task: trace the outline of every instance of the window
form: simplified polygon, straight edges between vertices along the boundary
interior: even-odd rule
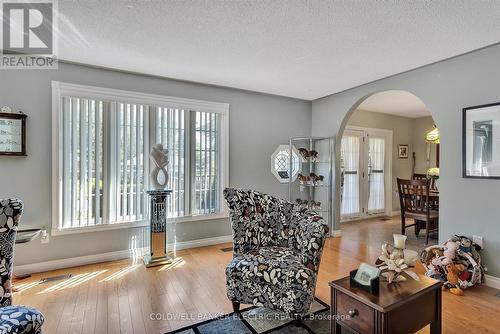
[[[63,97],[62,104],[63,111],[62,116],[62,141],[65,145],[59,148],[62,153],[62,190],[64,194],[62,198],[63,215],[62,228],[93,225],[102,224],[103,190],[103,177],[104,173],[103,152],[104,147],[103,138],[103,117],[104,103],[97,100]]]
[[[275,151],[271,157],[271,170],[277,179],[282,183],[287,183],[289,178],[290,162],[290,150],[289,145],[280,145]],[[292,177],[292,181],[295,181],[299,172],[301,172],[301,161],[297,150],[293,145],[292,150],[292,169],[291,173]]]
[[[221,196],[228,179],[227,171],[228,151],[227,135],[228,119],[228,104],[176,98],[53,82],[53,178],[54,182],[53,201],[54,227],[55,232],[107,227],[108,228],[146,222],[148,215],[148,197],[145,193],[149,185],[149,152],[152,145],[160,143],[169,151],[169,178],[168,189],[173,190],[167,201],[168,217],[179,219],[190,219],[194,216],[207,217],[225,213]]]
[[[169,172],[170,174],[169,187],[172,191],[172,195],[167,198],[167,206],[170,216],[179,217],[184,216],[185,210],[185,157],[185,121],[184,116],[186,111],[182,109],[163,107],[159,107],[156,111],[156,139],[155,143],[162,143],[168,149],[169,155]]]
[[[220,208],[220,193],[218,185],[219,181],[219,168],[218,158],[220,154],[218,133],[220,128],[220,116],[214,113],[197,112],[193,120],[195,147],[193,151],[193,157],[192,174],[194,178],[194,198],[192,199],[194,212],[196,214],[207,214],[217,212]]]

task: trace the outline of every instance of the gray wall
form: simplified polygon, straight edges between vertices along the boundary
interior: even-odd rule
[[[279,144],[287,144],[289,136],[308,136],[311,130],[311,102],[244,91],[132,74],[71,64],[61,63],[59,70],[38,70],[0,71],[0,105],[7,105],[24,111],[28,116],[28,157],[0,157],[0,198],[15,196],[21,198],[25,204],[22,226],[38,226],[51,229],[51,80],[180,97],[230,103],[230,185],[255,189],[285,197],[287,196],[287,185],[278,183],[270,171],[270,156]],[[39,239],[31,243],[16,246],[16,265],[123,250],[127,249],[136,239],[137,247],[141,247],[145,238],[144,228],[133,228],[59,236],[52,236],[49,244],[41,244]],[[176,227],[177,241],[185,241],[231,234],[228,219],[194,222],[178,223]]]
[[[391,130],[393,133],[392,151],[393,155],[392,162],[392,190],[391,194],[392,200],[392,211],[399,210],[399,197],[396,195],[397,191],[397,183],[396,178],[411,178],[413,160],[411,154],[409,159],[402,159],[398,158],[398,144],[408,145],[411,152],[416,152],[415,167],[415,173],[426,173],[427,167],[427,144],[424,139],[427,132],[433,129],[433,117],[411,118],[382,113],[358,109],[350,115],[347,125],[380,129]],[[431,145],[431,166],[435,167],[435,145]]]
[[[478,180],[462,178],[461,150],[462,134],[462,107],[496,102],[500,102],[500,45],[495,46],[422,68],[381,80],[313,101],[313,122],[312,127],[314,135],[337,135],[347,120],[346,116],[362,102],[363,98],[380,91],[397,89],[409,91],[419,97],[427,106],[440,130],[441,135],[440,182],[440,228],[439,233],[441,242],[453,234],[480,235],[485,237],[484,261],[488,267],[491,275],[500,276],[500,225],[499,221],[500,213],[499,197],[500,191],[500,180]],[[338,213],[338,195],[335,204]]]

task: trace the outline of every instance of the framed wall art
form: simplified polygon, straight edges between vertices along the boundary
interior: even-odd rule
[[[27,115],[20,113],[5,112],[0,112],[0,155],[13,156],[26,156],[26,121]],[[4,111],[4,108],[1,109]]]
[[[407,159],[409,156],[409,145],[400,145],[402,144],[398,145],[398,158],[403,159]]]
[[[462,134],[463,178],[473,178],[500,179],[500,103],[491,104],[469,107],[463,109],[463,130]]]

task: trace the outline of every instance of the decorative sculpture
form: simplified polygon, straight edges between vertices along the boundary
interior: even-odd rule
[[[393,282],[401,282],[406,280],[406,277],[400,275],[404,272],[410,277],[417,281],[421,280],[418,275],[409,269],[409,266],[405,263],[404,254],[404,249],[400,249],[386,242],[382,246],[382,253],[379,257],[376,262],[376,266],[380,269],[382,273],[381,275],[387,280],[389,284]]]
[[[164,148],[162,144],[158,144],[152,147],[150,154],[150,158],[154,165],[152,170],[150,174],[151,185],[154,189],[159,190],[165,189],[168,183],[169,179],[167,168],[169,163],[168,156],[168,150]]]

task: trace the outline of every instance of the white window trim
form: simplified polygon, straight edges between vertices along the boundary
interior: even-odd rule
[[[90,232],[147,226],[150,222],[144,221],[129,222],[61,229],[62,205],[62,149],[63,145],[61,131],[62,123],[61,110],[61,96],[67,96],[96,99],[148,105],[152,106],[161,105],[204,112],[217,113],[222,115],[222,131],[221,135],[222,149],[221,171],[223,178],[220,187],[220,201],[223,205],[220,212],[213,214],[187,216],[169,219],[169,222],[188,222],[206,220],[223,219],[229,216],[228,209],[223,198],[223,189],[229,185],[229,103],[224,103],[174,97],[93,86],[83,85],[52,81],[52,235],[59,235]]]

